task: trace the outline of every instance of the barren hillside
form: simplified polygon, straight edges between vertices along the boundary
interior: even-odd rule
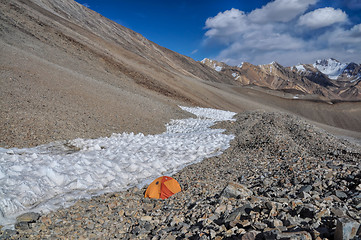
[[[4,0],[0,5],[0,94],[1,109],[0,118],[0,147],[24,147],[37,145],[56,140],[105,136],[115,132],[131,132],[158,133],[165,130],[164,126],[170,119],[188,116],[177,106],[188,105],[217,108],[239,112],[246,110],[259,109],[290,112],[311,120],[342,135],[361,136],[361,103],[346,102],[334,104],[320,101],[306,100],[294,100],[291,96],[281,95],[256,87],[243,87],[233,79],[187,57],[164,48],[146,39],[139,34],[117,24],[71,0],[52,1],[44,0]]]

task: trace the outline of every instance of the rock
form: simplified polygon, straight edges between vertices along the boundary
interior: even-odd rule
[[[346,218],[339,218],[337,221],[335,233],[335,239],[340,240],[346,240],[353,239],[356,235],[361,224],[353,220]]]
[[[313,218],[315,215],[315,207],[312,205],[307,205],[302,207],[300,213],[299,213],[302,219],[303,218]]]
[[[28,212],[30,213],[25,213],[17,217],[16,220],[18,222],[22,222],[31,223],[35,222],[40,218],[40,214],[32,212]]]
[[[248,216],[250,213],[252,209],[252,206],[249,204],[247,204],[234,210],[231,214],[226,217],[225,222],[227,223],[231,222],[235,220],[239,220],[240,218],[240,216]]]
[[[29,224],[26,222],[18,222],[16,223],[15,224],[15,229],[25,231],[23,230],[28,230],[29,228]]]
[[[218,214],[224,213],[226,211],[227,207],[226,205],[220,205],[220,206],[216,208],[215,213]]]
[[[326,209],[322,209],[317,213],[315,217],[318,218],[326,217],[330,216],[330,211],[327,207]]]
[[[259,231],[252,231],[245,233],[241,238],[241,240],[255,240],[260,233]]]
[[[346,216],[346,215],[342,209],[336,207],[332,207],[331,210],[331,211],[336,217],[341,218]]]
[[[356,188],[357,191],[361,191],[361,182]],[[361,165],[360,164],[360,166],[361,166]]]
[[[143,216],[139,219],[142,221],[152,221],[153,220],[152,216]]]
[[[253,192],[250,190],[244,185],[233,182],[230,182],[223,190],[221,194],[223,196],[227,198],[239,198],[243,199],[252,196]]]
[[[312,186],[310,185],[305,185],[303,186],[299,189],[300,194],[302,192],[308,192],[312,190]]]
[[[301,240],[312,240],[312,238],[311,234],[305,231],[300,231],[302,232],[286,232],[278,233],[276,239],[284,239]]]
[[[341,199],[345,199],[348,198],[347,194],[342,191],[336,190],[335,193],[337,197]]]

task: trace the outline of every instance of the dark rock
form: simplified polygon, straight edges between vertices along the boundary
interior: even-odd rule
[[[300,194],[302,192],[308,192],[312,190],[312,186],[310,185],[305,185],[303,186],[299,189]]]
[[[335,233],[335,239],[340,240],[346,240],[353,239],[356,235],[361,224],[353,220],[346,218],[339,218],[337,221],[337,223]]]
[[[313,218],[315,215],[315,207],[311,205],[307,205],[302,207],[300,212],[299,213],[301,218]]]
[[[336,190],[335,194],[336,194],[337,197],[341,199],[345,199],[348,198],[347,194],[346,193],[342,191]]]
[[[260,235],[260,232],[258,231],[252,231],[245,233],[241,238],[241,240],[256,240],[258,235]]]
[[[312,238],[311,234],[305,231],[300,231],[302,232],[286,232],[278,233],[277,235],[277,239],[282,239],[287,240],[285,239],[294,240],[312,240]]]
[[[239,220],[241,216],[248,216],[250,213],[252,209],[252,206],[249,204],[247,204],[240,207],[235,210],[229,215],[225,218],[225,222],[228,223],[235,220]]]
[[[20,230],[24,230],[22,231],[27,230],[29,229],[29,224],[26,222],[17,222],[15,225],[15,229]]]

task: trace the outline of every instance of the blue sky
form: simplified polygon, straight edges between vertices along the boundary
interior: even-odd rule
[[[177,52],[191,57],[196,60],[201,60],[206,57],[226,62],[231,65],[236,65],[244,61],[256,64],[265,64],[276,61],[285,66],[290,66],[299,63],[312,63],[321,58],[335,58],[343,62],[353,62],[361,63],[361,0],[276,0],[272,1],[260,0],[247,1],[243,0],[227,0],[219,1],[207,0],[149,1],[81,0],[76,1],[80,3],[110,19],[141,34],[151,41]]]

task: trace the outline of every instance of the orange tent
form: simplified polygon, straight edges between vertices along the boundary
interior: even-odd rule
[[[174,194],[180,192],[181,188],[179,184],[176,180],[171,177],[166,176],[162,176],[154,180],[148,187],[145,193],[145,197],[153,198],[160,199],[158,198],[164,199],[168,198]]]

